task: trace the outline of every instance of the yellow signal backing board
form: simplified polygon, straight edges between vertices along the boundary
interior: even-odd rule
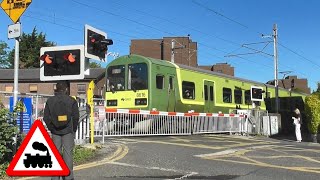
[[[32,0],[3,0],[1,3],[1,7],[14,23],[17,23],[22,14],[23,14],[30,4],[31,4]]]

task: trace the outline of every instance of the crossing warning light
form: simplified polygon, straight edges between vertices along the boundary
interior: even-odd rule
[[[45,47],[41,48],[40,53],[40,80],[43,81],[70,80],[79,79],[84,79],[85,64],[84,55],[84,49],[83,45],[79,45],[75,46],[67,46]]]
[[[111,39],[107,39],[107,34],[104,32],[88,25],[85,25],[85,57],[88,58],[105,61],[105,60],[109,45],[113,45],[113,40]]]
[[[262,87],[258,87],[252,86],[251,89],[251,101],[263,101],[263,93],[265,92]]]

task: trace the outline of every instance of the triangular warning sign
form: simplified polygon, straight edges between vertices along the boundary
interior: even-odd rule
[[[45,128],[40,120],[36,120],[32,126],[30,130],[26,136],[6,171],[8,176],[67,176],[70,172],[68,168],[50,137]]]

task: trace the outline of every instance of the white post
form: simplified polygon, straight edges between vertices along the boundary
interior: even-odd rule
[[[19,89],[18,91],[18,81],[19,65],[19,38],[16,38],[15,41],[15,48],[14,65],[14,92],[13,105],[15,108],[17,101]]]
[[[38,119],[38,102],[39,104],[38,99],[38,93],[36,96],[36,102],[35,115],[35,120]]]

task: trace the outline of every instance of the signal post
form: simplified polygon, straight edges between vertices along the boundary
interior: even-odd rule
[[[104,32],[88,25],[85,25],[84,41],[84,45],[54,46],[56,47],[42,47],[40,51],[40,80],[43,81],[74,80],[84,79],[86,75],[90,75],[89,68],[89,58],[102,61],[106,61],[105,60],[109,45],[113,45],[113,39],[107,39],[107,34]],[[93,143],[94,129],[93,106],[93,97],[94,81],[91,81],[89,85],[87,96],[88,103],[90,106],[90,121],[91,137],[90,139],[92,145]]]

